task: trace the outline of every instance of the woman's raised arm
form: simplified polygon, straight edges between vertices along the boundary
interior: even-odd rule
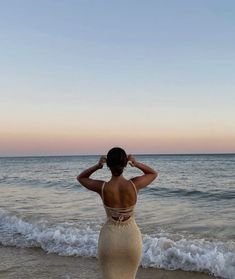
[[[136,160],[132,155],[128,155],[128,160],[131,166],[139,169],[144,172],[144,175],[138,176],[131,179],[134,183],[137,189],[138,190],[147,186],[158,176],[158,174],[155,170],[148,166],[144,164],[137,161]]]
[[[101,189],[103,182],[104,181],[92,179],[89,177],[96,171],[103,168],[103,166],[106,161],[106,160],[105,156],[101,156],[98,163],[91,167],[85,170],[80,174],[77,177],[77,179],[81,185],[92,191],[94,191],[100,194],[101,193]]]

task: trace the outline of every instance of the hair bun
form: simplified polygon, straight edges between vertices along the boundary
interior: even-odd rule
[[[121,148],[119,147],[115,147],[110,150],[109,151],[107,155],[107,165],[110,169],[112,173],[114,176],[118,176],[122,174],[124,167],[126,167],[128,161],[126,152]]]

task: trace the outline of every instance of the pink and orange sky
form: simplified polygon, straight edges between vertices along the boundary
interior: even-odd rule
[[[133,153],[212,153],[235,152],[235,51],[235,19],[233,15],[235,11],[234,1],[226,1],[226,5],[220,1],[182,1],[156,1],[133,3],[133,1],[108,2],[90,1],[54,2],[44,0],[39,2],[31,1],[12,1],[1,4],[0,14],[1,34],[0,56],[1,60],[0,75],[0,156],[55,155],[104,154],[111,146],[121,146]]]

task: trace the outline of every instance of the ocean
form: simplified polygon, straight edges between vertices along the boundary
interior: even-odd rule
[[[139,226],[143,236],[143,248],[141,266],[147,268],[193,271],[210,274],[219,277],[230,279],[235,279],[235,154],[206,154],[202,155],[137,155],[136,159],[153,167],[159,174],[158,178],[148,187],[139,192],[138,201],[135,212],[136,221]],[[52,253],[60,256],[71,257],[93,258],[97,256],[97,243],[100,229],[106,218],[100,197],[95,193],[87,190],[76,181],[76,177],[81,171],[97,162],[100,156],[50,156],[46,157],[14,157],[0,158],[0,247],[5,249],[14,247],[28,251],[37,247],[43,253]],[[97,171],[92,177],[108,181],[110,177],[109,171],[106,166],[101,170]],[[138,169],[127,166],[123,175],[129,178],[142,174]]]

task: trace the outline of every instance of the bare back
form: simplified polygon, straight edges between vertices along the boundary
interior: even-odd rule
[[[125,208],[130,207],[136,204],[137,198],[137,192],[134,184],[131,180],[127,180],[124,178],[121,180],[113,180],[115,181],[110,180],[109,182],[105,182],[103,186],[103,190],[101,194],[101,196],[105,205],[109,207],[118,208]]]

